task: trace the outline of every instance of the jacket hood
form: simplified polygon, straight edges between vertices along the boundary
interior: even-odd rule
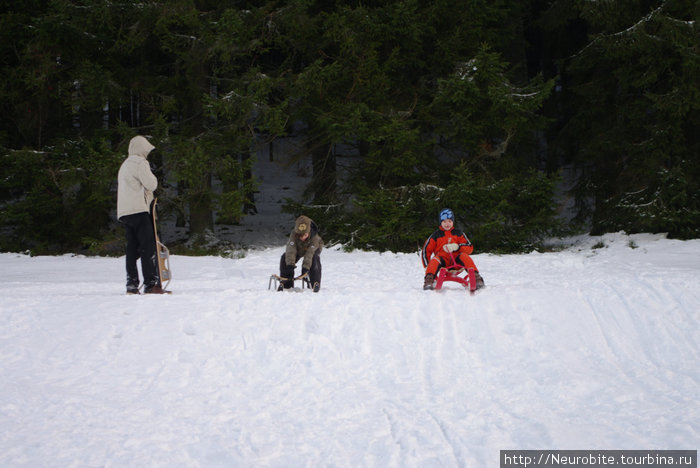
[[[148,154],[155,148],[145,137],[138,135],[130,140],[128,151],[128,155],[137,155],[142,157],[147,158]]]

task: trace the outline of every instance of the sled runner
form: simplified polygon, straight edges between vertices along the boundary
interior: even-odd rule
[[[289,278],[280,277],[280,276],[276,274],[271,274],[268,285],[268,289],[272,289],[277,290],[280,283],[284,282],[289,280]],[[308,277],[308,273],[305,273],[297,277],[293,278],[294,283],[299,280],[302,282],[302,289],[307,288],[312,289],[310,281]]]
[[[165,290],[171,280],[171,273],[169,259],[169,249],[164,244],[160,242],[157,230],[156,219],[157,219],[156,210],[157,198],[155,198],[152,203],[152,215],[154,234],[156,246],[156,251],[159,274],[161,283],[161,287]],[[166,292],[170,294],[170,291]]]
[[[452,264],[439,269],[437,275],[434,289],[439,290],[441,289],[445,281],[457,282],[464,286],[473,294],[476,290],[476,279],[475,270],[472,268],[465,269],[465,267],[456,263],[454,256],[450,253]],[[466,274],[462,276],[462,275],[466,270]]]

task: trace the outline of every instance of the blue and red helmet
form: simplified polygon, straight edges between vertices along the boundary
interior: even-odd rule
[[[440,213],[439,218],[440,223],[446,219],[450,219],[454,222],[455,218],[454,214],[452,210],[448,208],[444,208]]]

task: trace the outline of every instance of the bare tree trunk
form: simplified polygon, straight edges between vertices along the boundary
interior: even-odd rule
[[[337,165],[335,152],[333,150],[333,145],[329,144],[322,144],[312,149],[312,166],[313,170],[312,183],[312,188],[314,192],[313,204],[326,204],[333,203],[337,198],[336,194],[337,188]]]
[[[245,189],[244,197],[243,212],[246,214],[257,214],[258,212],[255,202],[255,191],[252,184],[247,184],[247,181],[251,180],[253,177],[251,166],[251,153],[243,153],[241,157],[244,168],[243,176],[244,180],[243,182],[248,188]],[[269,147],[272,151],[272,146]]]
[[[212,178],[211,174],[207,174],[202,182],[201,190],[200,194],[192,199],[189,204],[189,221],[190,227],[189,238],[196,244],[201,244],[206,241],[207,233],[214,233],[214,226],[211,195],[212,189]]]

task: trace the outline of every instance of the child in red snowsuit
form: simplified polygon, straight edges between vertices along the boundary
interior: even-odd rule
[[[457,264],[467,268],[473,268],[475,272],[477,289],[484,286],[484,281],[469,254],[473,253],[473,245],[462,231],[454,228],[454,213],[449,209],[443,209],[440,214],[440,227],[426,241],[422,249],[421,259],[425,268],[424,290],[433,289],[436,274],[439,268],[452,264],[452,257]]]

